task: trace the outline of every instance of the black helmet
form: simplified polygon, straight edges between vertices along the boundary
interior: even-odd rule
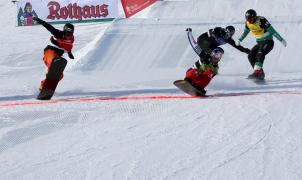
[[[74,32],[74,25],[73,25],[70,23],[66,23],[64,26],[63,30],[65,33],[69,33],[73,34]]]
[[[246,19],[249,23],[253,23],[255,19],[257,16],[257,14],[255,10],[251,9],[250,9],[246,11],[245,16]]]
[[[225,34],[226,32],[225,37],[227,39],[233,36],[235,32],[235,30],[234,26],[230,26],[232,25],[228,26],[225,28]]]
[[[224,38],[226,34],[226,32],[224,28],[218,27],[213,28],[215,29],[210,30],[210,33],[212,37],[217,38]]]

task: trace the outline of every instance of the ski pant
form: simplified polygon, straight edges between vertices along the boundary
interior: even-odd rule
[[[274,41],[272,40],[267,40],[258,42],[257,43],[251,50],[248,56],[249,61],[252,67],[253,69],[255,65],[258,65],[262,67],[264,62],[265,56],[273,49],[274,45]]]
[[[46,75],[47,74],[49,70],[53,60],[56,58],[61,57],[57,55],[55,51],[56,50],[51,49],[47,49],[44,51],[44,55],[43,59],[44,63],[47,67],[47,71]],[[40,89],[42,89],[44,85],[45,81],[45,79],[41,81],[40,85]],[[62,76],[61,75],[60,80],[63,79],[63,73]]]
[[[210,70],[205,71],[201,73],[199,72],[197,68],[191,68],[186,72],[186,76],[185,79],[188,79],[192,85],[194,85],[204,89],[210,82],[211,81],[213,76],[213,72]]]

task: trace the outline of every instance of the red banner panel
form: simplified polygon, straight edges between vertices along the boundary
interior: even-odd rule
[[[122,5],[126,16],[127,18],[134,15],[135,14],[140,11],[144,9],[152,4],[158,0],[121,0]]]

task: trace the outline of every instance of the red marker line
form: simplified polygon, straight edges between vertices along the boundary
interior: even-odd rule
[[[46,101],[33,100],[29,101],[24,101],[0,104],[0,107],[5,107],[26,106],[37,105],[52,104],[63,103],[82,102],[86,102],[107,101],[115,101],[136,100],[151,100],[172,99],[191,99],[204,98],[202,97],[194,97],[187,95],[183,96],[179,95],[171,96],[163,95],[159,95],[157,96],[137,96],[115,97],[85,97],[73,98],[57,99]],[[224,93],[226,94],[220,93],[209,95],[208,99],[209,98],[229,97],[244,96],[258,95],[265,94],[286,95],[301,95],[302,93],[302,92],[296,91],[285,91],[281,92],[252,92],[230,93]]]
[[[36,100],[30,101],[16,102],[12,103],[0,104],[0,107],[5,107],[24,106],[37,105],[50,104],[54,104],[63,102],[67,103],[74,102],[86,102],[105,101],[114,101],[133,100],[140,100],[153,99],[157,100],[164,99],[186,99],[199,98],[201,97],[183,96],[131,96],[127,97],[100,97],[82,98],[84,97],[78,98],[71,98],[61,99],[57,99],[46,101],[42,101]]]

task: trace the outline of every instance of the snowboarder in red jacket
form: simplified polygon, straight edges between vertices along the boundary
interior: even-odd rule
[[[57,29],[53,27],[53,26],[37,17],[33,17],[33,21],[34,20],[38,23],[44,26],[53,36],[51,36],[50,40],[52,44],[53,45],[48,45],[44,50],[44,55],[43,60],[49,71],[51,65],[53,60],[57,58],[62,58],[62,57],[65,52],[67,53],[69,58],[74,59],[72,52],[73,45],[74,41],[74,37],[73,35],[74,31],[74,27],[71,23],[66,23],[64,26],[63,31]],[[40,89],[42,89],[45,81],[44,79],[43,81],[41,81]],[[63,77],[63,73],[60,79],[60,81]]]

